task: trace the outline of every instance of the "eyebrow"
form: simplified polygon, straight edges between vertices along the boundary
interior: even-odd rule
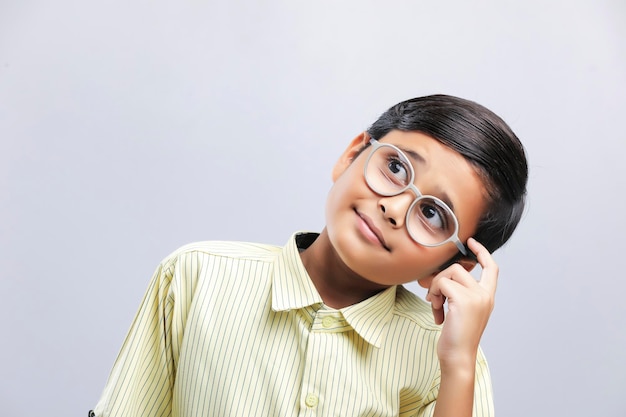
[[[418,153],[412,150],[396,145],[398,148],[415,162],[424,164],[426,161],[424,157]],[[440,195],[438,198],[442,200],[450,209],[453,213],[457,214],[454,209],[454,205],[450,199],[447,193],[443,190],[439,190]],[[415,167],[413,172],[416,172]],[[417,176],[417,172],[415,175]]]
[[[404,153],[412,159],[418,162],[424,163],[426,162],[424,158],[418,153],[412,150],[402,147],[395,145],[396,146]]]

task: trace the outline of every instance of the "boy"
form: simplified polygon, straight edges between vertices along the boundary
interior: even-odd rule
[[[266,245],[229,242],[206,242],[187,245],[166,258],[158,267],[112,371],[100,401],[91,415],[99,416],[455,416],[492,416],[493,410],[489,372],[478,344],[493,307],[498,268],[490,254],[508,240],[520,219],[526,193],[527,165],[523,147],[513,132],[499,117],[476,103],[454,97],[439,95],[408,100],[389,109],[367,130],[353,139],[332,170],[333,183],[326,205],[326,227],[318,234],[296,233],[283,248]],[[427,289],[429,305],[400,285],[414,280]],[[468,272],[478,263],[483,267],[478,282]]]

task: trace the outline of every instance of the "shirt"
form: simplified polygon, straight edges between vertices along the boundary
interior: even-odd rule
[[[432,416],[440,380],[440,372],[436,349],[441,327],[434,324],[430,305],[402,286],[393,286],[362,302],[338,310],[325,306],[301,261],[297,243],[314,240],[316,235],[295,234],[283,248],[270,245],[233,242],[203,242],[184,246],[166,258],[156,271],[114,365],[101,398],[94,411],[95,416],[162,416],[185,417],[219,416]],[[476,370],[474,416],[493,416],[493,408],[490,376],[483,353],[479,349]]]

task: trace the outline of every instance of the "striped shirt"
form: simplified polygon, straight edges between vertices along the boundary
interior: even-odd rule
[[[301,262],[297,242],[311,235],[296,234],[283,248],[267,245],[230,242],[203,242],[184,246],[165,259],[158,267],[115,363],[101,398],[92,416],[166,416],[183,417],[224,416],[432,416],[440,380],[436,349],[441,327],[434,324],[429,304],[401,286],[394,286],[360,303],[337,310],[325,306]],[[479,350],[476,371],[474,416],[493,416],[491,381],[483,354]]]

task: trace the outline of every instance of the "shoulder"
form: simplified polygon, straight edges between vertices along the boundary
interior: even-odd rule
[[[163,259],[161,265],[167,268],[188,260],[195,259],[226,258],[234,261],[239,260],[270,262],[275,259],[276,255],[280,252],[281,248],[274,245],[245,242],[225,241],[201,241],[187,244],[178,248]]]
[[[408,321],[425,330],[431,330],[437,332],[441,331],[441,326],[434,323],[431,305],[414,293],[402,286],[398,286],[396,292],[396,297],[394,315],[397,319]]]

